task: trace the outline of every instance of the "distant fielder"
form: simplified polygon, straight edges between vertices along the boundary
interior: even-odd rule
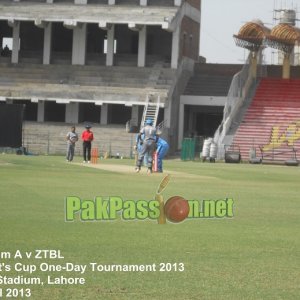
[[[67,133],[66,139],[67,141],[67,152],[66,159],[69,163],[70,162],[73,160],[75,148],[75,144],[78,140],[78,134],[74,131],[76,130],[75,126],[72,126],[71,129],[71,131]]]

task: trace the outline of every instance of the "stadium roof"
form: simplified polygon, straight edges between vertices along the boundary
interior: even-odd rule
[[[158,7],[150,6],[142,7],[138,6],[98,5],[77,5],[69,3],[65,4],[61,3],[51,4],[46,4],[22,2],[15,3],[9,2],[0,3],[0,20],[32,21],[61,22],[67,21],[71,22],[109,24],[128,24],[159,25],[166,29],[172,29],[173,24],[172,23],[175,19],[179,7]]]

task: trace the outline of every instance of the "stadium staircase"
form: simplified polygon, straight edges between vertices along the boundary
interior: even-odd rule
[[[241,155],[243,160],[248,160],[250,149],[255,148],[257,157],[267,161],[268,160],[281,162],[293,159],[294,155],[293,149],[297,151],[298,159],[300,158],[300,79],[294,79],[264,78],[261,81],[256,91],[256,93],[249,107],[246,112],[242,121],[233,138],[233,144],[240,146]]]
[[[133,119],[128,120],[126,124],[126,131],[129,133],[136,133],[140,131],[145,125],[145,123],[147,119],[151,119],[153,122],[153,126],[157,127],[157,131],[158,129],[160,133],[162,133],[165,125],[165,121],[164,121],[157,125],[158,116],[160,107],[160,95],[158,94],[149,94],[146,96],[146,100],[144,104],[144,108],[141,120],[140,127],[138,127],[138,120],[133,118]]]
[[[160,96],[158,95],[148,95],[147,98],[144,108],[143,116],[142,117],[141,124],[140,128],[144,127],[145,123],[145,122],[147,119],[151,119],[153,122],[153,126],[156,127],[159,110],[160,104]]]

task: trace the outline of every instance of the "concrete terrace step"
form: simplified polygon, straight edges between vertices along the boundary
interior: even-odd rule
[[[290,105],[296,105],[297,108],[299,108],[299,103],[300,101],[296,100],[298,101],[286,101],[278,102],[266,101],[256,102],[252,102],[252,106],[248,109],[250,110],[257,111],[261,110],[272,111],[270,110],[277,111],[278,109],[278,105],[282,105],[282,109],[286,110],[290,109]]]
[[[285,124],[290,124],[295,123],[298,121],[299,123],[299,119],[297,118],[291,119],[285,118],[287,119],[280,119],[275,121],[270,120],[266,121],[262,119],[257,119],[247,120],[242,123],[242,126],[245,128],[251,128],[252,130],[257,128],[259,125],[261,128],[262,124],[264,128],[268,128],[268,127],[272,128],[274,126],[289,126]],[[257,124],[255,125],[257,126],[252,126],[253,123]]]
[[[295,121],[299,121],[299,113],[297,114],[274,115],[273,116],[269,115],[268,117],[261,115],[256,115],[246,116],[244,119],[242,124],[246,124],[249,125],[252,123],[260,123],[262,122],[266,124],[267,125],[268,123],[273,124],[290,122]],[[276,121],[275,122],[274,117],[276,117]]]
[[[291,102],[297,96],[299,96],[300,88],[299,91],[296,91],[292,93],[291,92],[282,94],[283,93],[277,92],[270,93],[266,95],[256,95],[255,101],[259,101],[266,99],[264,100],[268,101],[281,102],[282,100],[287,101],[291,96]],[[276,94],[276,98],[274,99],[273,95]]]
[[[158,68],[146,67],[142,68],[134,67],[130,67],[114,66],[110,67],[102,66],[91,66],[87,65],[83,66],[79,66],[71,65],[66,67],[65,65],[44,65],[22,64],[12,64],[0,63],[0,69],[1,69],[7,72],[28,73],[44,73],[48,74],[53,72],[56,74],[64,73],[62,74],[90,74],[94,74],[98,76],[105,76],[110,74],[122,76],[121,74],[129,74],[136,75],[136,77],[140,76],[141,74],[145,75],[154,70],[158,70],[163,78],[173,78],[175,72],[171,69]]]
[[[274,93],[270,94],[263,96],[265,95],[257,95],[255,99],[256,102],[267,101],[279,102],[283,102],[287,101],[288,98],[290,102],[291,101],[299,100],[299,95],[300,89],[299,91],[295,91],[294,93],[285,94],[277,93],[277,97],[275,101],[274,96],[273,98]]]
[[[251,124],[255,123],[256,127],[254,125],[251,130],[253,130],[257,128],[258,126],[266,128],[271,128],[274,126],[289,126],[286,124],[291,124],[297,122],[295,121],[299,121],[299,119],[285,120],[271,121],[257,120],[255,119],[251,121],[247,121],[243,122],[244,129],[245,128],[251,128]]]
[[[292,85],[292,84],[287,87],[287,85],[281,86],[279,85],[273,88],[271,86],[269,87],[264,87],[259,89],[258,91],[258,95],[262,94],[267,95],[270,93],[272,94],[275,91],[279,93],[289,93],[291,91],[298,91],[299,89],[298,83]],[[275,82],[274,84],[276,84]]]
[[[194,76],[189,80],[189,81],[184,92],[185,95],[205,95],[226,96],[228,93],[232,78],[231,76],[207,75],[202,75],[198,74]]]
[[[148,82],[147,80],[136,82],[137,81],[129,78],[125,79],[121,82],[109,81],[104,81],[93,78],[75,78],[71,80],[60,80],[54,79],[36,78],[38,79],[30,78],[14,78],[10,80],[13,83],[27,83],[52,84],[50,83],[57,84],[61,84],[61,81],[63,81],[62,84],[76,85],[93,86],[114,86],[116,87],[121,86],[128,87],[146,87]],[[0,83],[1,81],[1,76],[0,78]]]
[[[266,115],[258,114],[249,115],[244,118],[243,123],[248,123],[256,122],[260,123],[261,122],[265,122],[266,124],[271,122],[273,124],[285,122],[297,121],[299,118],[299,110],[298,112],[292,113],[282,113],[281,115],[277,114],[274,114],[273,116],[270,114]],[[276,120],[273,119],[276,118]]]
[[[284,91],[283,89],[275,90],[277,89],[269,90],[271,91],[266,90],[263,92],[258,92],[256,95],[257,98],[264,97],[269,97],[273,94],[276,93],[278,95],[284,96],[297,94],[300,90],[299,88],[291,88],[289,89]]]
[[[251,114],[247,114],[244,119],[252,119],[257,118],[266,119],[271,118],[273,121],[274,117],[275,116],[276,116],[280,118],[289,118],[294,116],[298,116],[300,109],[296,108],[294,110],[289,109],[291,110],[286,111],[282,109],[277,111],[254,111],[256,110],[251,111]]]
[[[258,137],[257,135],[249,135],[246,137],[235,138],[234,143],[239,145],[241,146],[246,144],[250,144],[253,145],[253,141],[255,146],[268,144],[269,142],[269,140],[270,134],[268,135],[266,135]]]
[[[142,75],[147,76],[154,68],[144,68],[116,67],[96,68],[91,68],[87,67],[82,69],[74,68],[70,66],[62,68],[60,65],[58,68],[46,66],[43,68],[37,68],[30,66],[25,65],[22,67],[20,66],[16,67],[14,66],[10,67],[0,66],[1,71],[10,74],[22,75],[23,74],[45,74],[49,75],[50,74],[63,75],[67,74],[70,76],[79,76],[77,75],[86,76],[108,76],[106,77],[112,76],[121,77],[125,75],[130,75],[137,78]]]
[[[274,80],[275,78],[279,80],[283,79],[282,78],[282,66],[272,65],[267,65],[266,67],[267,71],[267,75],[269,78],[268,80]],[[299,78],[300,76],[300,66],[291,66],[291,78]],[[270,78],[271,76],[273,78]]]
[[[264,80],[264,81],[261,86],[261,89],[267,89],[272,90],[272,88],[273,86],[273,89],[277,89],[284,88],[287,86],[292,87],[290,88],[297,87],[299,79],[295,79],[287,80],[282,79],[280,80],[273,80],[267,81],[269,80]],[[274,86],[272,85],[276,84],[276,86]],[[282,81],[283,80],[285,81]]]
[[[227,96],[228,92],[233,76],[242,69],[242,65],[206,64],[200,63],[196,63],[194,67],[194,75],[190,79],[188,83],[184,92],[185,95],[196,95],[219,96]]]
[[[205,63],[196,63],[194,67],[195,74],[200,74],[198,73],[213,75],[232,76],[242,70],[243,66],[244,65],[238,64],[223,64]]]
[[[253,107],[276,107],[281,106],[285,107],[290,106],[298,106],[300,100],[297,95],[296,97],[290,96],[287,101],[287,97],[281,98],[278,96],[279,101],[274,101],[271,99],[264,98],[262,99],[255,99],[257,100],[253,103]]]
[[[265,116],[272,115],[282,115],[284,114],[291,115],[295,113],[298,113],[300,109],[299,104],[297,104],[299,105],[294,107],[286,106],[276,107],[272,106],[266,107],[253,107],[247,112],[246,116],[251,115],[267,115]]]
[[[252,140],[259,141],[263,141],[263,143],[268,143],[270,139],[271,133],[271,131],[270,131],[258,135],[258,134],[251,133],[239,132],[239,136],[235,138],[235,142],[238,141],[254,141]],[[267,138],[267,142],[266,140]]]
[[[300,89],[298,90],[294,90],[290,91],[287,93],[283,93],[279,91],[272,91],[274,92],[263,95],[265,94],[258,94],[257,93],[256,98],[258,102],[261,98],[262,100],[264,99],[272,101],[272,96],[275,94],[279,97],[277,98],[276,96],[276,100],[273,100],[274,101],[281,101],[285,99],[289,99],[289,97],[293,97],[292,98],[298,95],[299,95]]]
[[[113,101],[123,101],[123,102],[135,100],[136,101],[140,101],[144,103],[146,95],[154,92],[159,94],[163,103],[166,99],[168,94],[168,90],[150,87],[145,87],[137,88],[139,87],[103,86],[100,87],[90,86],[68,85],[64,84],[27,84],[21,83],[23,84],[5,85],[0,85],[0,95],[4,97],[18,98],[27,99],[38,98],[54,100],[57,99],[67,99],[90,100],[96,100],[113,103]]]
[[[243,133],[258,134],[256,133],[265,134],[269,134],[272,129],[272,127],[264,128],[257,127],[249,128],[249,126],[243,126],[245,127],[240,127],[237,132],[238,133]]]
[[[15,65],[3,63],[0,66],[0,84],[1,96],[20,97],[42,97],[45,99],[51,98],[86,99],[105,99],[113,94],[125,95],[131,93],[133,97],[137,96],[144,100],[147,92],[157,92],[161,94],[163,102],[173,82],[175,75],[175,71],[171,69],[166,69],[157,67],[153,68],[124,67],[86,66],[64,66],[19,64]]]

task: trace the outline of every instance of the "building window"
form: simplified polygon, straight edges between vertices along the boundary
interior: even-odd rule
[[[112,105],[108,105],[108,123],[111,124],[116,124],[125,125],[127,121],[131,119],[131,115],[132,107],[124,106],[126,105],[116,104],[110,104]]]
[[[59,104],[53,101],[46,101],[45,104],[45,108],[44,115],[45,113],[44,119],[47,123],[47,121],[52,122],[65,122],[66,105],[64,104]]]
[[[101,106],[97,105],[94,104],[96,103],[80,103],[79,108],[79,123],[87,122],[96,123],[100,123],[101,110]]]
[[[104,43],[103,52],[105,54],[107,54],[107,50],[108,46],[107,43],[107,39],[104,39]],[[114,54],[118,53],[117,52],[117,41],[115,38],[114,43]]]
[[[15,100],[14,99],[13,104],[23,104],[24,106],[24,112],[23,119],[26,121],[37,121],[37,115],[38,107],[38,103],[34,103],[29,100]]]
[[[2,42],[2,48],[3,48],[7,46],[9,49],[10,50],[12,51],[13,45],[13,39],[9,37],[3,37]]]

